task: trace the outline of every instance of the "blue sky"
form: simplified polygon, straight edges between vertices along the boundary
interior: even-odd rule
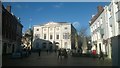
[[[46,23],[51,21],[56,22],[69,22],[73,24],[75,28],[79,31],[79,30],[81,27],[85,27],[88,28],[87,33],[90,34],[89,24],[89,20],[90,20],[92,15],[97,13],[97,6],[99,5],[104,6],[109,4],[109,2],[13,2],[7,3],[9,2],[4,2],[3,4],[6,8],[6,5],[10,4],[12,7],[12,13],[18,17],[20,17],[21,22],[24,27],[23,28],[23,32],[30,27],[29,26],[29,25],[34,26],[32,25],[37,25]]]

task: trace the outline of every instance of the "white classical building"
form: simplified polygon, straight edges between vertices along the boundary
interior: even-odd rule
[[[75,37],[77,37],[77,33],[76,30],[71,23],[63,22],[48,22],[48,23],[41,25],[37,25],[33,26],[33,46],[31,47],[36,48],[41,47],[42,49],[46,49],[50,48],[54,49],[58,48],[73,49],[77,46],[77,41]]]
[[[120,35],[120,23],[118,23],[120,19],[119,20],[120,16],[119,18],[120,15],[117,15],[120,13],[118,9],[118,2],[113,2],[113,1],[108,5],[110,6],[106,6],[103,8],[99,6],[98,9],[98,13],[94,16],[92,18],[90,22],[88,23],[90,23],[91,35],[92,42],[93,44],[92,43],[93,47],[92,50],[97,50],[97,54],[100,54],[100,51],[103,51],[106,56],[107,54],[108,58],[111,58],[112,57],[111,53],[112,55],[112,46],[114,46],[116,45],[113,45],[112,40],[113,37]]]

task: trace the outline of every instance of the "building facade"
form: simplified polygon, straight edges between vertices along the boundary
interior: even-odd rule
[[[10,5],[6,7],[6,10],[2,4],[2,45],[3,49],[2,47],[2,52],[3,56],[5,54],[10,54],[14,52],[19,49],[19,45],[21,45],[22,31],[22,27],[23,27],[21,23],[20,22],[19,18],[18,18],[14,15],[11,13],[11,6]]]
[[[119,17],[118,17],[119,15],[118,14],[119,10],[118,12],[118,6],[117,2],[111,2],[107,7],[106,5],[103,9],[101,6],[100,12],[98,11],[98,13],[94,16],[92,18],[90,22],[91,36],[91,37],[93,44],[93,51],[94,49],[97,50],[97,54],[100,54],[100,51],[103,51],[105,55],[107,55],[108,58],[111,58],[112,56],[112,49],[113,49],[112,47],[116,45],[113,45],[112,40],[112,38],[119,35],[119,25],[118,21],[117,21]],[[99,10],[100,7],[98,7],[98,10]]]
[[[64,22],[49,22],[49,23],[42,25],[37,25],[33,27],[33,48],[40,46],[41,48],[46,49],[52,48],[53,50],[59,48],[71,49],[75,49],[77,46],[77,40],[76,36],[77,38],[77,33],[75,28],[74,28],[72,24]]]
[[[111,9],[113,10],[111,11],[115,13],[113,15],[115,16],[112,16],[112,20],[114,20],[114,24],[112,21],[111,23],[112,27],[112,31],[115,33],[112,33],[111,41],[112,49],[112,61],[113,59],[112,64],[115,66],[119,66],[120,64],[119,58],[120,56],[120,45],[119,47],[120,43],[119,40],[120,42],[120,1],[118,0],[119,1],[113,0],[112,1],[111,3],[112,7]]]
[[[103,44],[104,30],[104,23],[106,22],[105,17],[105,12],[103,7],[102,6],[98,6],[98,13],[94,16],[92,16],[92,18],[90,22],[91,36],[92,44],[94,48],[97,52],[97,54],[99,54],[101,50],[102,51],[105,53],[105,45]]]

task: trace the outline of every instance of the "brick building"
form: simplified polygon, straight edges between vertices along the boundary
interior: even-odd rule
[[[16,15],[11,14],[11,6],[10,5],[6,7],[6,10],[2,4],[2,47],[3,47],[2,51],[3,49],[2,54],[10,54],[14,52],[16,52],[14,51],[18,49],[16,48],[20,48],[17,46],[21,45],[22,30],[23,26],[20,22],[20,19],[15,16]]]

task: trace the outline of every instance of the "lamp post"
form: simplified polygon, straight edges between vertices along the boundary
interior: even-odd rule
[[[89,46],[91,43],[89,40],[88,42]]]
[[[61,41],[61,49],[62,47],[62,39]]]
[[[91,41],[90,40],[88,42],[87,49],[88,53],[91,49]]]

